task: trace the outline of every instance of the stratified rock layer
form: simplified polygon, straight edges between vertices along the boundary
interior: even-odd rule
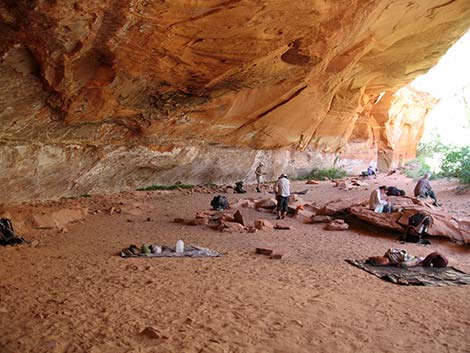
[[[73,1],[19,0],[0,3],[0,138],[0,164],[3,170],[0,190],[5,198],[49,197],[91,191],[109,191],[151,183],[181,181],[222,181],[249,176],[258,160],[268,159],[270,178],[286,168],[295,173],[337,162],[355,172],[376,159],[383,168],[393,166],[413,156],[423,119],[433,102],[425,103],[417,118],[415,106],[407,114],[402,103],[391,113],[389,109],[395,92],[418,75],[427,71],[470,26],[470,2],[437,0],[401,1],[383,0],[327,1],[231,0],[227,1],[101,0]]]

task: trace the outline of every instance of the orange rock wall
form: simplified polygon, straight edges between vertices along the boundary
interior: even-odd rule
[[[141,183],[179,178],[186,180],[204,179],[203,171],[181,173],[188,154],[200,156],[201,169],[208,168],[204,153],[224,160],[223,151],[238,151],[248,162],[238,165],[228,162],[217,172],[218,180],[227,180],[232,175],[243,176],[259,158],[271,158],[279,149],[280,158],[271,160],[273,176],[287,166],[294,173],[336,162],[354,172],[375,159],[388,168],[413,155],[420,132],[404,131],[407,120],[400,111],[388,116],[392,96],[398,89],[429,69],[470,26],[470,1],[423,0],[407,1],[385,0],[292,1],[274,0],[176,1],[154,0],[34,0],[0,2],[0,148],[4,150],[0,162],[7,171],[8,185],[15,185],[32,197],[52,196],[72,192],[82,176],[89,175],[91,184],[101,185],[102,191],[111,190],[96,167],[106,165],[114,182],[132,187]],[[112,158],[139,149],[141,162],[130,164],[124,177]],[[166,152],[169,160],[177,153],[173,163],[158,162]],[[291,159],[281,160],[296,154],[301,163]],[[21,176],[21,183],[16,183],[13,176]],[[382,91],[385,97],[375,104]]]

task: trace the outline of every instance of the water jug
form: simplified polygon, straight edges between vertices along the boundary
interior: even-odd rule
[[[184,251],[184,242],[182,240],[178,240],[176,243],[176,247],[175,249],[176,253],[183,253]]]

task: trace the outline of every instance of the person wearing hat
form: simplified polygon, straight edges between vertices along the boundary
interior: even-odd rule
[[[288,202],[290,194],[290,182],[288,179],[287,175],[283,173],[278,179],[278,180],[274,186],[274,191],[276,196],[277,202],[277,219],[284,219],[287,212],[288,206]]]
[[[261,192],[260,187],[263,182],[263,175],[267,174],[265,172],[264,174],[262,167],[263,169],[264,165],[262,162],[260,162],[255,171],[255,172],[257,183],[256,191],[259,192]]]

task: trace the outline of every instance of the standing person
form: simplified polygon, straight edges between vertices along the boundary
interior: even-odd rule
[[[380,186],[380,187],[372,192],[370,196],[369,204],[369,208],[375,212],[378,213],[388,213],[393,212],[393,208],[391,204],[387,201],[388,198],[386,194],[387,187],[385,186]]]
[[[288,179],[287,175],[283,173],[278,179],[278,180],[274,186],[274,191],[276,196],[277,202],[277,219],[284,219],[287,212],[288,206],[288,201],[290,194],[290,182]]]
[[[261,192],[260,187],[264,180],[263,181],[263,177],[266,173],[263,172],[264,163],[260,162],[255,171],[255,172],[257,183],[256,191],[259,192]]]
[[[431,186],[429,181],[431,174],[429,173],[425,173],[424,177],[418,180],[414,190],[414,195],[417,197],[421,197],[425,198],[430,197],[434,200],[433,204],[436,206],[440,206],[440,204],[437,200],[436,196]]]

